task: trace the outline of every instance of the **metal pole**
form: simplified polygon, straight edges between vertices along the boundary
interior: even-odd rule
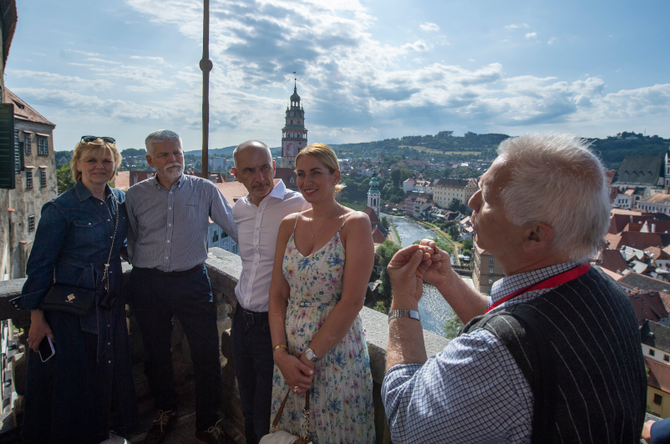
[[[208,143],[209,121],[209,74],[213,66],[212,62],[209,58],[209,0],[204,0],[203,29],[203,55],[199,65],[203,73],[203,87],[202,110],[202,177],[208,179]]]

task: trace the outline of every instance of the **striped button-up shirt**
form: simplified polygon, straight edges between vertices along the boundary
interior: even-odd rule
[[[181,178],[168,190],[161,186],[156,177],[145,180],[131,187],[126,194],[126,206],[129,220],[128,241],[128,254],[134,267],[157,269],[166,272],[187,270],[204,263],[207,257],[207,237],[210,218],[237,242],[237,228],[234,222],[230,205],[212,182],[196,176],[182,174]]]
[[[530,443],[533,408],[533,397],[531,389],[521,370],[507,348],[496,336],[483,328],[454,338],[443,351],[432,357],[423,365],[414,364],[396,365],[387,372],[382,385],[382,397],[391,430],[391,437],[394,443],[436,443],[449,442]],[[580,263],[572,261],[521,274],[506,277],[494,284],[491,298],[494,302],[520,289],[530,286],[575,267]],[[552,290],[541,289],[522,294],[503,303],[494,310],[531,300]]]

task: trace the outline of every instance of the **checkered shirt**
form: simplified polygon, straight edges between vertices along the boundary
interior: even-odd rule
[[[530,386],[507,348],[491,333],[483,328],[460,336],[451,341],[443,351],[428,359],[424,365],[412,364],[396,365],[388,371],[382,385],[382,397],[391,431],[391,437],[394,444],[415,443],[475,442],[480,443],[530,443],[533,408],[533,398]],[[490,301],[496,301],[518,290],[535,284],[579,265],[579,261],[573,261],[503,278],[494,284]],[[551,288],[524,293],[500,305],[495,311],[512,305],[529,301],[551,290]]]

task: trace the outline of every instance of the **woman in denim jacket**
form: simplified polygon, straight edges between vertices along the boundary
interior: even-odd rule
[[[32,250],[27,265],[27,278],[20,297],[12,301],[17,308],[31,310],[31,325],[28,336],[29,351],[25,399],[23,438],[25,443],[39,443],[96,444],[108,439],[110,428],[124,436],[137,424],[137,405],[130,363],[124,301],[118,296],[109,310],[98,305],[105,293],[103,278],[105,266],[114,240],[108,273],[109,287],[113,294],[120,295],[122,274],[120,249],[125,243],[127,224],[124,193],[106,185],[114,177],[121,158],[113,138],[84,136],[75,148],[71,168],[76,185],[43,206]],[[54,278],[59,283],[98,290],[95,308],[90,315],[83,317],[58,311],[41,311],[39,307]],[[45,336],[52,338],[56,354],[43,363],[37,350]],[[114,423],[110,421],[113,401]]]

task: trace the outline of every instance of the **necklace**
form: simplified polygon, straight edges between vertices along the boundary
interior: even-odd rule
[[[339,209],[339,207],[337,207],[329,213],[327,217],[324,218],[324,220],[319,227],[319,229],[315,231],[320,233],[320,229],[322,229],[325,224],[330,218],[334,211],[340,210]],[[314,212],[312,217],[309,221],[310,230],[312,234],[311,238],[314,238],[315,232],[312,227],[314,220]]]

